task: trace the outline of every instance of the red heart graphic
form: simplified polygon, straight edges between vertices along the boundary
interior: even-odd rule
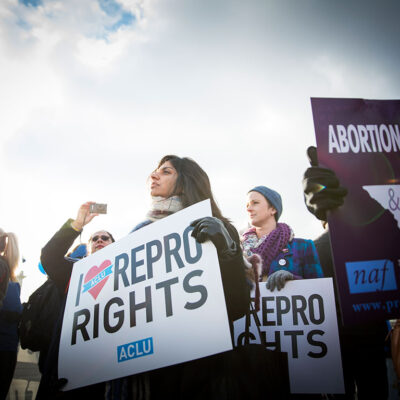
[[[101,267],[94,266],[88,271],[85,277],[84,282],[84,284],[88,282],[99,274],[104,270],[111,265],[111,261],[110,260],[106,260],[99,266]],[[89,292],[95,300],[104,286],[107,281],[109,277],[109,275],[101,280],[88,290]]]

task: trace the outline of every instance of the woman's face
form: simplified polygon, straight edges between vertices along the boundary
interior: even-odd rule
[[[177,171],[169,161],[166,161],[150,175],[151,183],[150,192],[152,196],[160,196],[166,198],[170,197],[173,193],[178,175]]]
[[[251,225],[255,227],[261,227],[271,220],[271,217],[275,222],[275,217],[276,209],[269,204],[265,197],[257,192],[253,191],[248,194],[247,203],[246,207]]]
[[[107,246],[112,243],[112,240],[108,232],[104,231],[98,231],[93,234],[90,239],[91,249],[91,253],[93,253]]]

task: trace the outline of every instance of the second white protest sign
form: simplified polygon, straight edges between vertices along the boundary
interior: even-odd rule
[[[261,298],[260,310],[256,315],[260,324],[260,330],[265,339],[268,348],[281,350],[288,353],[289,376],[291,393],[344,393],[344,388],[339,339],[332,278],[320,278],[288,281],[282,290],[269,291],[264,281],[259,283]],[[243,343],[245,332],[245,317],[234,322],[235,338],[236,343]],[[255,319],[253,314],[250,329],[252,342],[261,343],[261,339],[255,324]]]

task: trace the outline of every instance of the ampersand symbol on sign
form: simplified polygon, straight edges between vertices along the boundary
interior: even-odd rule
[[[399,204],[400,200],[399,198],[395,199],[395,193],[393,189],[391,187],[388,191],[389,197],[389,208],[393,211],[400,210]]]

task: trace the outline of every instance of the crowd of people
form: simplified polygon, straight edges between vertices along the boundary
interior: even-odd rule
[[[264,281],[269,290],[281,290],[289,280],[334,277],[334,268],[329,242],[329,229],[327,225],[327,213],[343,204],[347,192],[340,185],[334,172],[318,166],[315,149],[309,151],[311,166],[304,174],[304,194],[307,207],[314,216],[322,221],[327,231],[316,240],[296,238],[290,226],[279,221],[283,210],[282,198],[278,192],[266,186],[257,186],[248,191],[246,205],[250,227],[241,235],[216,205],[207,173],[193,160],[172,155],[164,156],[150,176],[150,191],[152,206],[144,220],[135,226],[132,232],[205,199],[211,199],[212,216],[193,221],[193,237],[200,243],[211,240],[217,251],[228,317],[233,335],[233,322],[249,313],[250,289],[255,286],[257,303],[257,285]],[[104,229],[91,234],[87,247],[80,245],[70,250],[82,231],[98,214],[90,212],[91,201],[80,206],[75,219],[68,219],[42,249],[41,263],[57,292],[58,300],[53,307],[56,311],[49,342],[41,354],[39,364],[42,377],[36,399],[42,399],[87,397],[112,400],[121,399],[206,399],[251,398],[245,393],[236,393],[233,398],[227,387],[235,377],[224,376],[221,366],[224,354],[205,358],[68,391],[63,391],[66,380],[58,374],[58,357],[61,329],[70,279],[74,262],[115,242],[113,235]],[[388,389],[384,344],[387,331],[385,323],[349,328],[342,326],[337,305],[340,343],[342,354],[345,394],[329,396],[336,399],[387,399]],[[0,399],[5,398],[12,378],[17,358],[18,338],[18,317],[21,313],[20,288],[14,276],[19,257],[16,235],[0,230]],[[268,377],[254,377],[264,383]],[[268,398],[267,382],[264,395]],[[292,395],[293,398],[311,398]],[[323,186],[325,190],[314,190]]]

